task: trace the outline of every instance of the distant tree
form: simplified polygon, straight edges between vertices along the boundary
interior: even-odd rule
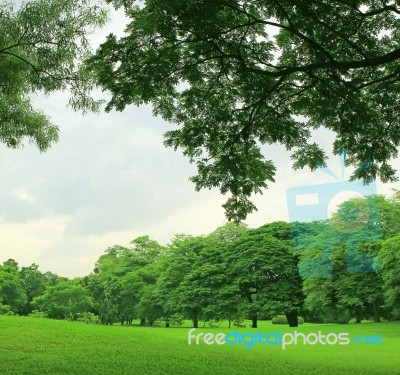
[[[92,302],[88,292],[84,287],[72,281],[62,281],[57,284],[52,286],[48,286],[43,294],[33,299],[32,304],[34,308],[47,314],[51,318],[60,319],[64,319],[68,318],[73,320],[77,319],[78,315],[87,312],[91,309]]]
[[[233,265],[227,262],[228,245],[239,238],[235,238],[228,242],[223,241],[219,242],[215,241],[215,237],[211,235],[212,237],[207,238],[203,249],[199,253],[194,262],[191,271],[184,278],[177,291],[179,294],[181,304],[186,304],[191,308],[197,305],[199,313],[199,318],[205,321],[227,319],[230,323],[235,320],[239,320],[244,314],[243,301],[238,283],[230,278],[230,267]]]
[[[196,329],[202,312],[202,307],[200,303],[196,298],[196,292],[187,278],[190,273],[193,269],[196,259],[205,246],[205,237],[194,237],[189,235],[181,234],[175,236],[169,245],[164,260],[166,262],[164,270],[160,276],[158,283],[159,293],[164,314],[167,319],[175,313],[182,313],[187,319],[191,319]]]
[[[379,253],[379,262],[377,262],[377,267],[382,267],[383,289],[385,300],[385,306],[390,312],[393,319],[400,319],[400,246],[400,234],[395,236],[384,241],[381,249]]]
[[[373,268],[374,259],[378,254],[383,233],[388,230],[389,225],[387,219],[387,203],[382,196],[371,196],[363,198],[356,198],[343,202],[331,219],[324,222],[320,222],[297,224],[298,231],[295,237],[296,251],[302,255],[299,265],[300,274],[304,277],[305,308],[310,319],[325,322],[340,322],[347,323],[352,315],[358,323],[364,317],[373,317],[375,321],[380,321],[382,298],[382,275]],[[385,211],[380,210],[384,207]]]
[[[147,285],[152,285],[156,283],[158,275],[154,273],[155,266],[166,249],[156,241],[147,236],[141,236],[131,241],[131,246],[127,247],[116,245],[109,248],[100,257],[96,263],[89,288],[95,300],[95,308],[103,323],[111,324],[116,321],[120,321],[122,324],[131,322],[140,312],[136,305],[139,303],[142,297],[143,288]],[[141,316],[141,324],[144,325],[146,321],[145,317]]]
[[[229,222],[218,228],[207,236],[211,241],[217,244],[221,244],[228,243],[232,242],[238,239],[248,231],[248,226],[242,222],[238,223],[234,222]]]
[[[311,319],[327,323],[338,322],[347,324],[351,317],[355,317],[357,323],[361,323],[362,318],[373,318],[376,322],[380,322],[381,311],[380,307],[383,301],[382,286],[382,276],[380,272],[355,272],[348,269],[348,254],[344,245],[333,246],[330,253],[321,253],[320,249],[308,249],[303,254],[303,261],[312,260],[318,258],[318,262],[313,262],[308,265],[314,269],[306,272],[304,278],[305,308],[310,314]],[[359,252],[377,256],[380,246],[380,242],[361,245],[358,249]],[[329,268],[330,274],[325,273]]]
[[[20,313],[27,301],[27,299],[24,280],[20,276],[18,264],[14,259],[10,259],[6,261],[0,267],[0,304],[9,306],[13,313]]]
[[[21,277],[24,282],[27,299],[26,305],[20,310],[23,315],[28,315],[33,309],[32,305],[31,305],[33,298],[41,295],[45,291],[48,280],[44,274],[39,270],[39,266],[33,263],[31,266],[21,268],[20,273]]]
[[[227,270],[231,282],[237,284],[241,294],[246,301],[248,314],[252,320],[252,327],[257,329],[257,321],[259,316],[273,316],[284,313],[287,317],[290,326],[297,326],[297,315],[302,303],[302,281],[298,274],[297,267],[297,259],[288,244],[271,236],[267,225],[250,231],[240,238],[227,246],[225,262],[229,265]]]

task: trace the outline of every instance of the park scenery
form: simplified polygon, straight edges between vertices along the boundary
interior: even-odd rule
[[[330,219],[303,223],[273,222],[252,230],[243,224],[228,223],[204,237],[178,233],[166,247],[144,235],[134,239],[128,247],[116,245],[105,250],[88,276],[69,279],[50,272],[42,273],[36,264],[20,268],[15,260],[9,259],[0,267],[0,306],[1,368],[3,373],[69,373],[73,374],[92,373],[189,373],[202,374],[208,370],[220,374],[231,373],[338,374],[344,371],[354,374],[398,374],[399,359],[400,327],[399,257],[400,249],[400,192],[396,191],[389,199],[378,195],[344,201]],[[352,271],[348,267],[357,260],[370,263],[371,269]],[[382,237],[365,240],[364,230],[373,234],[378,226]],[[356,249],[355,255],[347,250],[352,247]],[[372,210],[379,210],[379,222],[376,215]]]
[[[153,375],[205,374],[374,375],[400,374],[400,192],[398,184],[400,133],[400,0],[0,0],[0,310],[0,374]],[[333,161],[340,161],[341,175]]]

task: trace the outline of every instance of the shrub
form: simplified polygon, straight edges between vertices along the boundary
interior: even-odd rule
[[[211,320],[207,321],[204,321],[203,327],[215,328],[220,327],[218,326],[222,323],[218,320]]]
[[[83,322],[87,324],[99,324],[100,322],[100,320],[98,316],[90,312],[86,312],[82,314],[81,313],[77,320]]]
[[[285,315],[278,315],[272,319],[272,324],[283,324],[287,325],[288,323],[287,319]],[[302,324],[304,323],[304,319],[300,316],[298,318],[298,324]]]
[[[33,310],[28,316],[36,318],[47,318],[47,314],[44,312],[37,310]]]
[[[362,321],[361,319],[361,323],[374,323],[374,321],[372,320],[363,319]],[[348,323],[351,324],[356,324],[356,318],[352,318]]]
[[[246,325],[240,320],[236,320],[233,322],[233,326],[239,328],[246,328]]]
[[[176,313],[172,315],[169,320],[171,325],[174,326],[182,326],[184,322],[184,316],[178,313]]]
[[[14,315],[14,311],[13,313],[11,306],[7,305],[2,305],[0,302],[0,315]]]

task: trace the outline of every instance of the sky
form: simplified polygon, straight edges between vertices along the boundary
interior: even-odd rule
[[[196,192],[190,178],[197,170],[181,152],[163,146],[163,133],[175,127],[153,116],[150,106],[128,107],[126,111],[84,115],[66,107],[69,98],[68,93],[54,93],[47,97],[37,94],[33,99],[34,106],[43,110],[60,128],[60,140],[47,153],[42,153],[28,144],[16,150],[0,145],[2,160],[0,164],[0,263],[12,257],[22,266],[38,263],[42,272],[50,271],[66,277],[84,276],[92,272],[95,262],[107,248],[116,244],[127,246],[136,237],[146,235],[166,245],[176,233],[197,235],[209,233],[226,222],[222,205],[228,197],[221,195],[217,189]],[[274,161],[277,168],[276,180],[263,194],[253,198],[258,210],[245,221],[252,228],[272,221],[289,219],[286,189],[317,184],[329,184],[348,179],[352,171],[347,169],[342,179],[341,165],[338,157],[331,156],[329,167],[337,178],[323,171],[311,172],[307,169],[293,172],[289,153],[282,147],[274,145],[262,147],[266,158]],[[126,22],[121,13],[112,11],[110,24],[90,37],[95,48],[110,31],[120,35]],[[324,146],[328,153],[334,136],[328,131],[319,131],[314,136],[316,141]],[[398,184],[384,184],[377,182],[377,193],[389,195]],[[333,211],[336,205],[354,193],[344,192],[333,198],[327,210]],[[400,167],[397,161],[393,165]]]

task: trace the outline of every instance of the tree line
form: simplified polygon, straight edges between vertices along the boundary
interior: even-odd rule
[[[297,326],[300,314],[307,322],[327,322],[347,323],[352,319],[359,323],[365,318],[378,322],[382,319],[393,320],[400,318],[400,191],[395,191],[390,199],[380,195],[351,199],[341,204],[335,214],[329,220],[306,223],[272,222],[252,230],[242,223],[227,223],[210,234],[201,236],[177,234],[166,247],[145,235],[133,240],[128,247],[117,245],[110,247],[99,257],[92,272],[86,276],[69,279],[50,272],[42,273],[36,264],[21,268],[15,260],[9,259],[0,266],[0,313],[41,316],[52,318],[77,320],[85,316],[94,317],[104,324],[132,324],[134,319],[139,319],[141,325],[151,326],[163,321],[167,327],[184,319],[193,321],[193,327],[198,327],[200,321],[214,321],[227,320],[238,324],[243,319],[250,319],[256,329],[258,320],[270,319],[278,315],[286,315],[289,325]],[[354,268],[355,264],[364,268]]]

